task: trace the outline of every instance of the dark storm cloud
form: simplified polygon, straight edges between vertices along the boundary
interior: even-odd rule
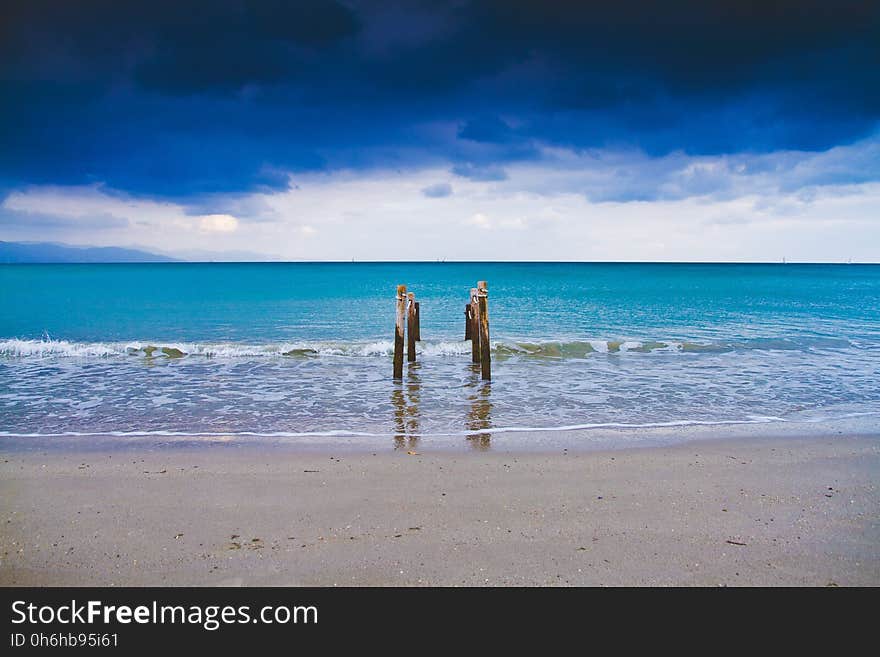
[[[538,157],[537,143],[580,149],[624,145],[658,156],[674,151],[707,154],[799,149],[820,150],[872,134],[880,115],[880,3],[817,0],[618,2],[528,2],[521,0],[426,2],[240,0],[123,2],[110,0],[12,0],[0,25],[0,186],[102,182],[125,191],[172,197],[286,187],[289,171],[446,163],[457,174],[480,180],[499,179],[507,162]]]
[[[501,119],[491,116],[477,117],[466,122],[458,129],[458,137],[478,142],[497,143],[509,143],[515,139],[515,134],[509,125]]]

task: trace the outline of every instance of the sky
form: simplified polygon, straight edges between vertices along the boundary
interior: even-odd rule
[[[880,261],[880,1],[762,0],[568,2],[508,0],[397,1],[391,0],[244,0],[119,2],[115,0],[5,0],[0,32],[0,240],[136,247],[190,259],[438,260]]]

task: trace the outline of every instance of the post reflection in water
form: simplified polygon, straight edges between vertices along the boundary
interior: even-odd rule
[[[470,404],[466,421],[467,430],[476,432],[466,437],[474,449],[486,450],[490,447],[491,437],[490,433],[482,431],[491,428],[491,414],[492,410],[491,395],[491,381],[480,381],[480,366],[472,366],[473,376],[470,384],[468,397]]]
[[[417,446],[420,429],[419,419],[420,415],[421,380],[419,371],[421,367],[419,363],[410,363],[407,368],[406,379],[402,384],[396,384],[391,395],[391,400],[394,410],[394,421],[396,434],[394,437],[395,449],[413,449]]]

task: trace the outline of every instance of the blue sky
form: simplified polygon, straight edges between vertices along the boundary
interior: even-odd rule
[[[695,2],[405,2],[216,0],[212,3],[13,0],[0,31],[0,239],[134,246],[195,257],[210,251],[269,258],[360,259],[447,258],[637,260],[878,260],[880,244],[880,4],[872,2],[738,1]]]

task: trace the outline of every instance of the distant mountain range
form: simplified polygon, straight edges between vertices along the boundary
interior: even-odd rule
[[[137,263],[176,262],[175,258],[141,250],[117,247],[84,247],[50,243],[6,242],[0,241],[0,263],[6,264],[19,263]]]

